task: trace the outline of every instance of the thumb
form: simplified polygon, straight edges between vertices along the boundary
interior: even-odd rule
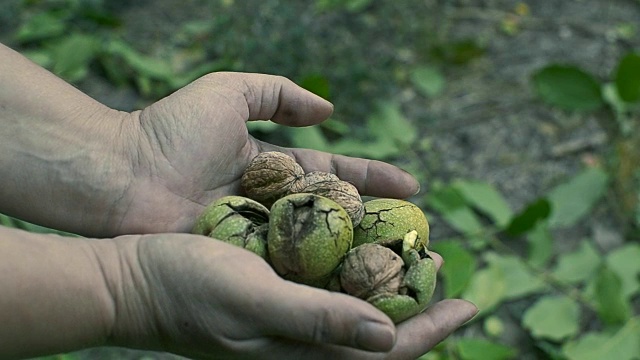
[[[333,111],[333,105],[326,100],[304,89],[285,77],[264,74],[221,72],[215,74],[220,84],[233,89],[243,94],[248,108],[248,120],[271,120],[282,125],[293,126],[306,126],[319,123],[327,119]]]
[[[392,349],[396,340],[396,329],[391,320],[383,313],[371,305],[359,299],[347,295],[314,288],[289,282],[283,282],[284,288],[271,293],[279,298],[270,299],[278,306],[273,306],[271,314],[265,315],[270,319],[263,324],[265,332],[277,336],[299,341],[320,344],[336,344],[369,351],[387,352]]]

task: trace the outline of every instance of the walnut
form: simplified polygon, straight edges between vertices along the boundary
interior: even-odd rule
[[[435,262],[429,256],[423,243],[418,241],[418,232],[413,230],[405,234],[400,245],[391,248],[378,244],[366,243],[354,248],[347,253],[340,270],[340,284],[343,290],[347,293],[365,300],[389,316],[395,324],[401,322],[425,310],[429,303],[434,293],[436,281],[436,271]]]
[[[346,257],[342,265],[340,283],[343,289],[349,294],[365,300],[379,294],[398,294],[404,275],[404,263],[401,257],[388,248],[377,244],[364,244],[351,250]]]
[[[291,157],[281,152],[262,152],[253,159],[245,170],[241,180],[241,185],[248,197],[257,201],[269,207],[278,199],[288,194],[292,184],[304,176],[304,171],[300,165]]]
[[[311,193],[329,198],[337,203],[345,209],[352,220],[353,226],[358,226],[364,215],[364,205],[356,187],[350,183],[339,179],[336,175],[329,173],[316,171],[305,174],[302,180],[295,183],[290,190],[291,192],[306,193]]]
[[[238,196],[225,196],[211,203],[196,220],[196,224],[192,230],[194,234],[204,235],[219,240],[244,248],[255,253],[268,261],[267,244],[267,236],[269,216],[269,210],[261,204],[251,199]]]
[[[353,236],[353,228],[349,217],[344,209],[332,200],[318,195],[303,193],[289,195],[276,201],[271,209],[267,241],[269,255],[273,267],[279,275],[286,279],[313,286],[324,287],[331,279],[333,273],[337,270],[345,255],[351,247]]]

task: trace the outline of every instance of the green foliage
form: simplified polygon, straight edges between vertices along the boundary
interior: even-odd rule
[[[570,298],[562,296],[554,296],[550,295],[541,298],[525,312],[522,320],[523,326],[529,330],[534,337],[542,339],[547,339],[555,341],[559,341],[575,335],[579,332],[580,312],[580,308],[579,304]]]
[[[3,226],[20,229],[31,232],[35,233],[50,234],[55,234],[68,237],[78,237],[80,236],[75,234],[45,227],[31,223],[21,220],[13,218],[3,214],[0,214],[0,225]]]
[[[374,1],[372,0],[315,0],[316,8],[320,11],[327,11],[344,10],[350,12],[356,12],[364,10],[368,6]]]
[[[568,183],[562,184],[552,190],[548,197],[551,204],[552,212],[549,221],[550,227],[563,227],[570,226],[574,224],[588,213],[596,202],[603,196],[608,184],[608,174],[602,169],[595,167],[586,169]]]
[[[635,102],[640,100],[640,55],[632,53],[630,53],[623,58],[619,63],[615,77],[615,84],[620,98],[626,102]]]
[[[634,316],[639,316],[629,301],[640,292],[640,246],[632,242],[607,253],[600,251],[590,239],[584,239],[573,252],[555,256],[554,246],[555,238],[553,229],[572,227],[587,216],[602,199],[610,184],[607,174],[599,168],[587,168],[552,189],[542,198],[535,200],[518,213],[512,212],[500,192],[486,182],[455,179],[450,185],[435,186],[425,200],[427,206],[454,229],[462,234],[462,239],[436,241],[430,246],[448,261],[440,272],[441,282],[446,296],[460,296],[476,304],[481,312],[475,319],[486,318],[484,325],[485,337],[501,337],[504,328],[497,311],[504,305],[526,299],[535,299],[521,314],[521,326],[550,358],[578,358],[589,348],[585,340],[595,339],[603,344],[618,343],[625,345],[620,349],[599,350],[603,354],[615,354],[627,358],[635,345],[629,333],[635,333]],[[459,358],[482,358],[481,342],[486,340],[463,338],[451,341]],[[605,328],[607,332],[587,333],[583,320],[594,315],[599,328]],[[527,253],[515,252],[507,246],[525,236],[529,245]],[[476,247],[478,237],[484,238],[483,247]],[[471,340],[474,346],[459,344]],[[486,216],[486,221],[482,221],[481,215]]]
[[[598,252],[590,241],[585,240],[580,243],[580,248],[573,252],[565,254],[559,259],[557,265],[552,271],[553,276],[558,280],[569,283],[580,283],[585,281],[588,279],[595,273],[599,266],[600,262],[600,256]]]
[[[410,79],[419,92],[426,97],[436,97],[444,90],[446,82],[445,77],[439,69],[431,66],[422,66],[413,70]]]
[[[459,239],[452,239],[454,240],[440,241],[434,244],[430,247],[446,259],[447,265],[440,270],[440,275],[446,280],[444,284],[445,296],[448,298],[453,298],[459,296],[462,290],[466,288],[477,268],[477,261],[472,253],[463,247]]]
[[[636,317],[629,319],[623,327],[614,332],[592,332],[585,334],[578,339],[569,342],[564,345],[562,350],[567,359],[572,360],[596,360],[605,359],[628,360],[637,359],[640,352],[640,317]]]
[[[461,359],[468,360],[502,360],[515,359],[517,355],[517,351],[510,347],[504,345],[481,339],[468,338],[459,340],[456,344],[456,348],[459,354]]]
[[[629,319],[631,312],[629,303],[624,296],[622,289],[622,283],[619,276],[605,265],[598,269],[595,279],[595,299],[597,304],[596,308],[599,316],[605,324],[612,325],[620,325],[625,323]]]
[[[542,99],[551,104],[569,110],[593,110],[601,107],[604,103],[602,97],[599,83],[589,74],[575,66],[559,65],[550,65],[537,72],[533,77],[534,84],[537,92]]]
[[[535,227],[541,221],[547,219],[551,212],[551,205],[547,199],[542,198],[530,204],[519,214],[511,219],[505,230],[509,235],[516,236],[527,232]]]

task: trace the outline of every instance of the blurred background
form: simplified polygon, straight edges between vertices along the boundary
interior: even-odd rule
[[[431,246],[447,260],[440,274],[436,298],[461,297],[475,302],[482,311],[475,319],[421,359],[491,360],[496,359],[640,359],[640,0],[418,0],[384,1],[367,0],[259,1],[217,0],[3,0],[0,4],[0,40],[109,106],[128,111],[142,108],[208,72],[223,70],[280,74],[335,103],[335,111],[330,120],[318,126],[291,130],[265,121],[249,124],[252,135],[279,145],[303,147],[387,161],[406,169],[420,180],[422,191],[411,199],[427,213],[432,227]],[[54,359],[166,359],[173,355],[105,348],[50,357]],[[2,224],[37,231],[54,231],[2,216]]]

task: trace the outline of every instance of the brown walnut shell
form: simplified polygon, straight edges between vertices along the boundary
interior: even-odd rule
[[[246,169],[241,179],[241,185],[248,197],[257,201],[269,207],[278,199],[288,194],[292,184],[304,176],[304,171],[300,165],[291,157],[283,153],[282,152],[263,152],[257,155],[250,163]]]
[[[340,275],[340,283],[343,289],[349,294],[365,300],[369,299],[377,295],[386,294],[392,295],[397,294],[401,291],[401,287],[405,272],[403,259],[389,248],[376,244],[364,244],[351,250],[344,259]]]
[[[354,227],[358,225],[364,216],[364,205],[356,187],[351,183],[341,180],[335,174],[316,171],[308,173],[299,181],[298,181],[291,187],[290,192],[303,193],[310,193],[322,196],[330,199],[334,201],[344,208],[351,219]]]

